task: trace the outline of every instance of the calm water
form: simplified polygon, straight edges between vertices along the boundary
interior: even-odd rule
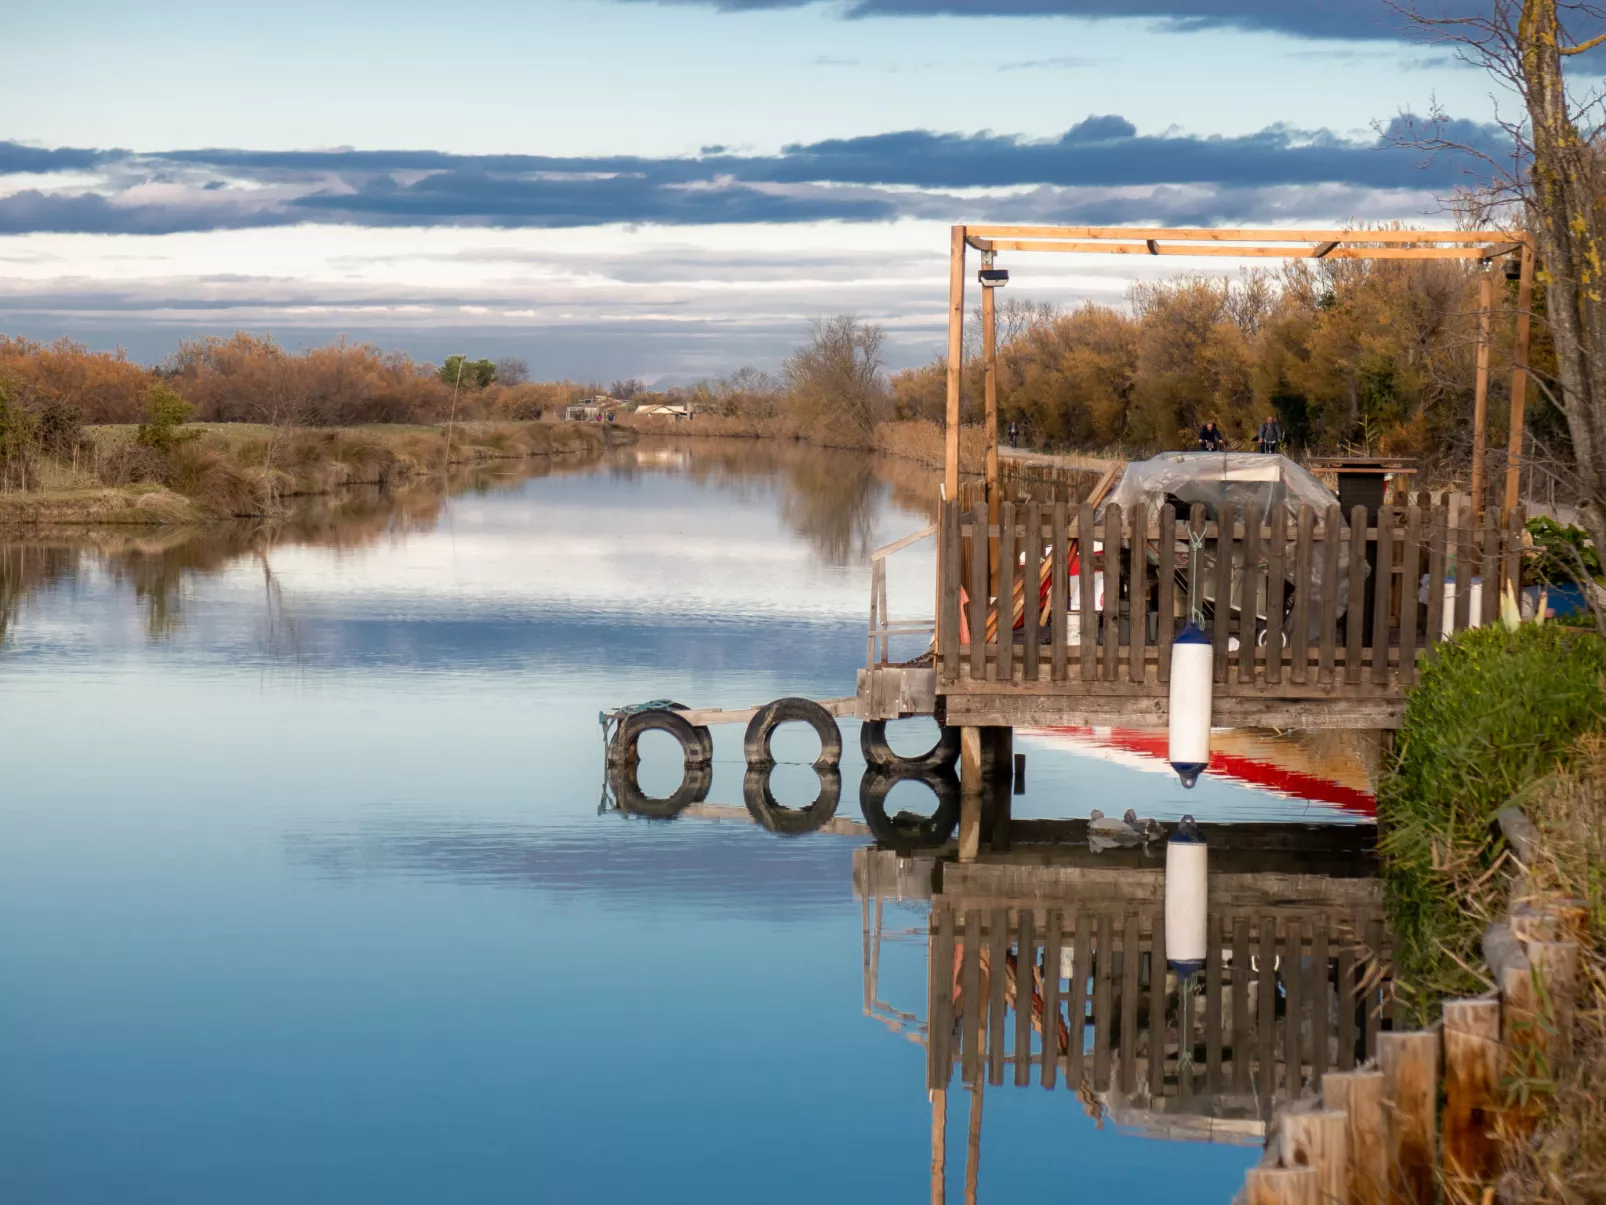
[[[855,836],[777,837],[752,825],[685,818],[665,825],[602,811],[601,708],[667,695],[700,705],[749,705],[786,694],[847,695],[863,651],[869,549],[924,524],[925,475],[851,455],[679,442],[622,449],[593,464],[477,482],[446,500],[430,488],[316,504],[280,530],[0,542],[0,1202],[34,1205],[87,1202],[928,1201],[931,1127],[923,1047],[863,1013],[861,912],[850,882]],[[1095,1126],[1073,1093],[1004,1088],[988,1094],[981,1150],[981,1199],[1028,1192],[1135,1202],[1230,1199],[1255,1151],[1159,1142]],[[1089,807],[1224,819],[1345,818],[1339,809],[1214,780],[1188,795],[1140,755],[1086,734],[1022,735],[1030,785],[1016,816],[1085,816]],[[895,1009],[925,1013],[924,908],[890,909],[877,993]],[[930,611],[930,545],[896,557],[890,595],[895,615]],[[713,802],[741,806],[740,728],[717,730]],[[857,727],[847,723],[841,817],[856,819]],[[812,772],[784,765],[775,779],[784,802],[813,796]],[[643,768],[644,786],[666,789],[679,774],[655,748]],[[948,1157],[951,1200],[961,1199],[963,1141]],[[954,1092],[949,1130],[964,1134],[964,1094]],[[783,755],[807,761],[809,746],[787,734]]]

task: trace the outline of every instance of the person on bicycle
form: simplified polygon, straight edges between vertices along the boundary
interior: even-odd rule
[[[1257,434],[1257,440],[1260,452],[1264,454],[1273,454],[1277,453],[1283,437],[1283,433],[1279,423],[1274,415],[1268,415],[1261,425]]]
[[[1213,418],[1208,420],[1200,429],[1198,440],[1199,450],[1208,451],[1222,451],[1225,445],[1224,437]]]

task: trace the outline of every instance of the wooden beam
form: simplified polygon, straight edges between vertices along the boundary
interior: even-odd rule
[[[1521,255],[1511,387],[1508,450],[1504,498],[1504,508],[1509,509],[1518,506],[1527,380],[1535,251],[1530,244],[1525,244]]]
[[[1181,243],[1161,244],[1154,240],[1138,241],[1067,241],[1005,238],[992,241],[993,249],[1001,251],[1157,255],[1200,257],[1263,258],[1317,258],[1318,246],[1286,246],[1249,244]],[[1407,246],[1365,247],[1339,246],[1324,257],[1342,259],[1446,259],[1481,260],[1483,251],[1477,247]]]
[[[1313,251],[1312,258],[1322,259],[1331,253],[1339,244],[1339,240],[1328,240],[1318,245]]]
[[[945,494],[948,499],[957,499],[959,488],[959,453],[961,420],[960,395],[963,346],[962,342],[965,274],[966,228],[960,224],[951,228],[948,358],[946,375],[945,450]]]
[[[1486,261],[1502,257],[1521,250],[1527,244],[1523,242],[1507,242],[1502,244],[1487,246],[1484,250],[1482,258]]]
[[[981,347],[984,375],[984,410],[985,475],[990,523],[996,525],[999,521],[998,417],[996,367],[996,317],[995,288],[983,287],[981,291]],[[983,256],[983,269],[992,267],[992,256],[990,252]],[[1008,631],[1000,631],[1000,640],[1008,639]]]
[[[1361,241],[1380,244],[1439,243],[1484,244],[1508,241],[1528,242],[1522,233],[1490,229],[1469,231],[1451,230],[1340,230],[1327,229],[1084,227],[1030,225],[974,225],[966,228],[972,236],[985,239],[1016,238],[1096,240],[1144,239],[1213,242],[1282,242],[1305,243]]]

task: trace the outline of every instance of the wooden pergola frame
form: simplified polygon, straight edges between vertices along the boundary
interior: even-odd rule
[[[1058,252],[1162,256],[1309,259],[1468,259],[1486,263],[1511,255],[1520,256],[1504,503],[1508,509],[1517,505],[1527,374],[1535,245],[1527,233],[1496,230],[1318,230],[956,225],[951,228],[950,279],[946,400],[945,488],[948,499],[958,497],[960,408],[967,247],[980,251],[984,270],[993,267],[998,252]],[[1475,387],[1474,440],[1471,491],[1476,510],[1483,507],[1489,354],[1493,291],[1492,274],[1485,270],[1481,280]],[[994,287],[983,287],[981,311],[984,378],[987,498],[995,523],[998,502],[997,359]]]

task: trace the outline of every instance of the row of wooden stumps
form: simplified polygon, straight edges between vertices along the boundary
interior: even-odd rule
[[[1567,902],[1535,903],[1523,871],[1518,872],[1507,917],[1487,930],[1482,949],[1494,990],[1480,997],[1444,1001],[1441,1022],[1430,1029],[1379,1033],[1376,1065],[1323,1077],[1320,1097],[1290,1104],[1273,1115],[1262,1162],[1245,1174],[1244,1205],[1428,1205],[1441,1199],[1450,1202],[1489,1202],[1501,1171],[1500,1144],[1531,1132],[1536,1116],[1516,1086],[1542,1076],[1570,1058],[1574,1007],[1580,975],[1582,906]],[[1498,819],[1520,866],[1533,864],[1538,833],[1519,811],[1507,808]]]
[[[985,805],[991,805],[991,844],[994,849],[1007,849],[1010,819],[1010,791],[1015,782],[1016,760],[1013,749],[1013,728],[997,726],[971,726],[961,728],[960,761],[961,804],[958,831],[958,857],[961,862],[974,862],[980,850]]]

